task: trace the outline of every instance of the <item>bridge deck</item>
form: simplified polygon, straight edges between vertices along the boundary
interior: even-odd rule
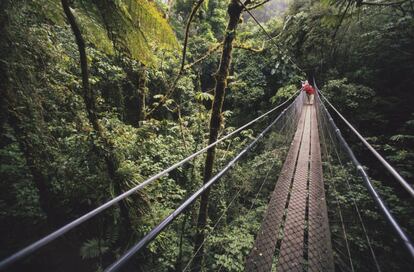
[[[319,136],[316,113],[314,105],[304,105],[292,143],[278,179],[253,248],[246,261],[246,271],[271,271],[273,267],[278,271],[333,271],[333,261],[326,207],[324,187],[322,177],[322,169]]]

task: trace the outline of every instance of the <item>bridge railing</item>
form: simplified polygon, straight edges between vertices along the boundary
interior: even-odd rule
[[[336,266],[345,271],[404,271],[413,266],[412,245],[407,232],[408,222],[391,212],[383,198],[389,200],[392,193],[383,183],[370,179],[367,174],[367,169],[361,166],[339,130],[320,97],[317,95],[316,102],[317,107],[324,164],[324,174],[327,196],[327,200],[335,262]],[[402,199],[396,199],[394,194],[392,202],[398,201],[397,207],[405,207],[406,211],[410,211],[409,201]]]

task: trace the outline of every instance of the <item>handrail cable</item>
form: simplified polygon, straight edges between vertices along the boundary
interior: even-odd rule
[[[365,170],[358,160],[350,147],[343,137],[339,129],[336,125],[328,111],[322,101],[321,105],[323,109],[326,113],[330,122],[336,133],[338,139],[352,161],[363,180],[366,186],[374,201],[392,228],[395,233],[399,238],[406,248],[411,257],[414,259],[414,247],[410,239],[395,219],[386,205],[382,199],[373,186],[369,177]],[[315,84],[315,86],[319,94],[321,93],[319,91]]]
[[[120,258],[106,269],[105,268],[105,272],[110,272],[118,270],[121,266],[125,264],[132,256],[144,247],[150,242],[166,227],[178,216],[190,205],[203,193],[213,184],[225,174],[228,170],[232,168],[237,161],[251,148],[255,145],[257,141],[261,139],[270,129],[286,112],[296,102],[292,102],[289,106],[280,113],[269,126],[268,126],[246,147],[227,164],[224,168],[201,187],[192,195],[186,200],[175,210],[141,239],[140,241],[131,248]]]
[[[207,146],[194,153],[182,160],[174,164],[162,171],[154,175],[138,185],[121,194],[89,212],[65,225],[24,248],[11,255],[0,262],[0,270],[5,268],[18,260],[27,256],[42,247],[60,237],[69,231],[107,209],[122,200],[167,174],[173,170],[181,166],[195,157],[228,138],[241,131],[258,121],[262,119],[283,106],[300,92],[299,90],[283,102],[277,106],[242,126],[230,133]]]
[[[336,113],[344,122],[348,127],[362,142],[373,154],[383,165],[394,177],[405,189],[410,195],[412,197],[414,197],[414,190],[412,186],[396,171],[394,167],[393,167],[374,149],[368,142],[348,121],[331,103],[322,93],[318,90],[321,95],[321,96],[327,103]]]
[[[192,256],[182,271],[184,272],[187,271],[187,270],[198,253],[209,237],[214,231],[228,210],[240,193],[242,189],[242,187],[240,187],[238,191],[234,195],[231,200],[229,204],[226,207],[223,212],[217,220],[213,227],[210,231],[206,236],[205,238],[194,254]]]
[[[279,45],[274,42],[274,38],[277,36],[273,37],[266,31],[266,30],[263,26],[255,17],[249,9],[241,0],[237,0],[239,3],[252,18],[256,24],[260,27],[267,37],[269,38],[268,41],[272,42],[276,47],[277,48],[280,50],[280,49]],[[302,68],[298,65],[287,55],[286,55],[289,61],[297,68],[302,72],[306,74]]]
[[[364,235],[367,241],[368,246],[373,259],[374,263],[376,267],[377,271],[381,271],[376,255],[371,242],[364,222],[359,208],[357,203],[355,197],[351,195],[351,198],[358,216],[358,218],[361,224]],[[327,132],[327,133],[329,137],[330,141],[334,147],[334,149],[337,159],[340,164],[342,169],[346,170],[341,158],[340,157],[338,149],[334,142],[333,138],[330,131]],[[345,180],[349,191],[352,191],[348,176],[347,178],[346,176]],[[325,134],[323,130],[322,129],[322,133],[325,143],[325,150],[327,150],[326,147]],[[328,123],[327,122],[325,114],[320,116],[324,119],[324,123]],[[317,99],[320,104],[321,102],[319,96],[317,96]],[[334,189],[335,191],[335,186]]]

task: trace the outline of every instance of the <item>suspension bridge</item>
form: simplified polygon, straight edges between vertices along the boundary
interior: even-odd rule
[[[392,231],[392,235],[399,241],[400,247],[412,261],[414,257],[414,248],[409,236],[391,212],[387,205],[375,188],[365,169],[359,162],[338,128],[325,105],[329,106],[391,174],[412,199],[414,191],[410,184],[378,153],[340,113],[318,89],[313,103],[309,103],[301,90],[283,103],[193,154],[158,173],[129,190],[6,258],[0,262],[0,270],[5,271],[82,224],[152,183],[156,182],[171,171],[180,167],[211,148],[275,113],[280,112],[265,129],[261,132],[207,182],[186,199],[170,214],[125,252],[114,262],[107,267],[105,271],[117,271],[122,268],[162,232],[206,191],[216,183],[234,167],[240,159],[248,154],[256,144],[268,134],[271,129],[290,126],[293,132],[287,154],[278,177],[274,177],[274,187],[261,224],[251,248],[244,261],[246,271],[320,271],[354,271],[349,244],[346,237],[346,230],[339,205],[339,215],[345,239],[343,255],[349,259],[349,264],[343,265],[339,255],[335,257],[328,213],[331,208],[327,206],[324,178],[324,171],[329,171],[331,176],[335,176],[335,171],[330,168],[323,168],[322,155],[327,156],[329,162],[328,142],[335,143],[349,159],[380,212]],[[382,271],[356,200],[352,199],[362,231],[368,245],[370,258],[376,271]],[[191,265],[192,257],[182,271],[189,271],[193,269]],[[338,161],[342,161],[338,149],[335,149]],[[214,231],[223,214],[211,230]],[[335,196],[339,197],[333,184]],[[347,188],[351,189],[347,179]],[[198,248],[194,254],[200,253]],[[239,190],[233,200],[239,195]],[[286,130],[280,129],[281,133]]]

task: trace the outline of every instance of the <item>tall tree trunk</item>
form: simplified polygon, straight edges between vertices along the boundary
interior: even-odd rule
[[[61,0],[61,2],[64,12],[76,39],[76,43],[78,47],[78,51],[80,55],[80,63],[82,79],[83,97],[88,115],[89,120],[96,131],[100,134],[102,133],[102,129],[99,124],[96,112],[96,99],[94,94],[90,88],[89,83],[89,76],[87,59],[86,52],[85,42],[81,33],[80,29],[72,12],[70,9],[69,0]]]
[[[80,57],[80,64],[82,77],[83,97],[88,116],[89,122],[91,123],[99,138],[104,144],[106,150],[102,150],[94,144],[94,148],[98,155],[102,155],[104,157],[107,167],[109,177],[114,184],[114,187],[117,192],[115,193],[122,193],[121,181],[117,176],[116,172],[118,167],[118,161],[112,149],[112,145],[108,139],[103,135],[103,129],[99,123],[97,114],[96,99],[95,95],[89,85],[89,76],[87,59],[85,42],[79,27],[73,14],[70,8],[69,1],[67,0],[60,0],[67,19],[74,34]],[[121,214],[127,229],[131,229],[131,222],[128,210],[124,201],[119,202]]]
[[[218,70],[215,76],[216,83],[210,123],[209,145],[217,140],[220,127],[222,120],[222,110],[225,94],[225,90],[227,86],[227,79],[231,62],[233,44],[236,34],[236,30],[239,23],[243,7],[239,4],[238,0],[231,0],[228,9],[229,19],[223,43],[223,49]],[[195,256],[193,263],[193,271],[200,271],[202,266],[204,247],[205,229],[208,213],[209,195],[210,191],[208,188],[201,197],[198,220],[197,227],[197,232],[195,238],[194,252]],[[204,184],[211,179],[215,160],[215,147],[211,147],[207,152],[205,164],[203,180]],[[249,0],[244,4],[248,4]]]

